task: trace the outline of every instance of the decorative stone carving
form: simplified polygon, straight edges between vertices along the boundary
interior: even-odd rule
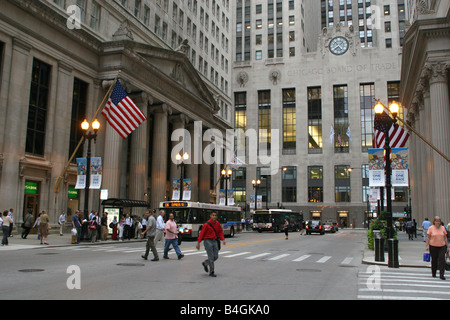
[[[249,77],[247,73],[243,71],[242,71],[238,74],[237,79],[238,84],[239,82],[240,87],[245,87],[249,79]]]
[[[276,69],[270,72],[269,78],[272,82],[275,85],[279,84],[278,83],[281,79],[281,71],[280,71]]]
[[[113,35],[113,40],[134,40],[131,30],[128,20],[126,20],[122,22],[119,28]]]
[[[176,63],[170,75],[174,79],[185,87],[186,85],[183,69],[183,67],[181,63]]]

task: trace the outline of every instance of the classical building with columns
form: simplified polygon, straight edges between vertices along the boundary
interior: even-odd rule
[[[180,177],[179,168],[172,162],[171,150],[181,140],[172,141],[172,133],[177,129],[186,129],[194,141],[185,141],[185,151],[191,152],[190,162],[186,166],[185,178],[193,179],[192,201],[210,202],[210,195],[215,194],[220,166],[203,162],[190,146],[204,146],[203,132],[213,128],[225,135],[225,130],[232,127],[230,77],[230,13],[228,1],[208,1],[208,6],[202,1],[164,1],[24,0],[4,0],[0,14],[0,200],[3,210],[13,208],[15,222],[19,226],[27,210],[36,215],[43,210],[48,211],[52,224],[63,210],[73,214],[75,210],[83,209],[84,191],[75,189],[77,174],[75,162],[64,168],[82,135],[81,122],[85,119],[91,119],[101,104],[113,80],[120,71],[120,81],[130,97],[148,118],[125,140],[99,115],[101,125],[96,142],[92,141],[92,156],[102,157],[103,163],[102,189],[108,189],[110,198],[116,198],[149,201],[151,208],[157,208],[160,201],[171,199],[171,179]],[[90,210],[101,211],[99,190],[90,190]],[[86,156],[86,142],[75,156]],[[61,185],[55,189],[56,180],[62,175]]]
[[[434,148],[416,135],[412,134],[410,144],[410,156],[411,162],[410,173],[413,216],[420,223],[426,216],[432,221],[435,216],[440,216],[446,225],[450,220],[450,163],[448,159],[450,155],[450,105],[449,92],[450,44],[450,2],[443,0],[409,1],[410,21],[411,26],[406,34],[402,65],[401,86],[401,92],[402,102],[408,110],[408,120],[411,126],[424,137],[426,141],[432,144]]]

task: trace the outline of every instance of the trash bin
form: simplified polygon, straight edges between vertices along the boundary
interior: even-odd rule
[[[398,245],[398,240],[396,239],[388,239],[388,267],[393,268],[399,268],[399,264]]]
[[[385,261],[384,254],[384,239],[380,233],[377,233],[376,232],[374,242],[375,240],[375,261],[378,262],[383,262]]]

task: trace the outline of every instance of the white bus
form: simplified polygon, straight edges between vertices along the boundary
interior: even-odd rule
[[[233,237],[237,233],[242,231],[241,218],[241,207],[218,205],[195,202],[179,201],[166,201],[160,203],[159,209],[165,211],[165,219],[168,219],[168,215],[173,212],[174,218],[178,225],[180,234],[182,239],[191,238],[197,238],[200,233],[204,223],[208,221],[212,212],[216,212],[218,215],[218,220],[221,224],[225,236]]]

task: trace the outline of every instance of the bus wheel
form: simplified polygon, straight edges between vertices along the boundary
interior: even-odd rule
[[[230,231],[230,236],[231,238],[234,237],[235,233],[234,228],[233,226]]]

